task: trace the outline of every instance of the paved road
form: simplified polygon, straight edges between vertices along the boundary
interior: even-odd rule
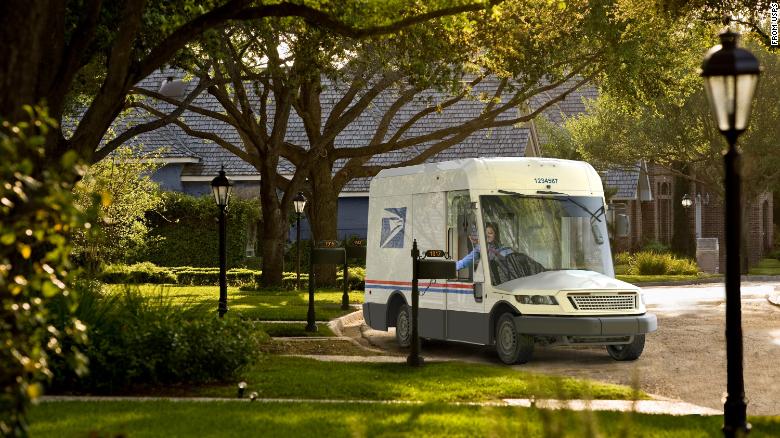
[[[645,289],[647,307],[659,317],[659,331],[648,336],[644,354],[637,362],[614,362],[603,348],[537,348],[532,362],[515,368],[559,375],[566,375],[628,385],[634,384],[648,392],[720,410],[726,385],[724,290],[722,285],[708,284],[695,286],[653,287]],[[780,282],[768,283],[743,283],[742,295],[746,395],[749,399],[748,413],[752,415],[780,415],[780,307],[770,305],[765,297],[776,287],[780,288]],[[424,355],[434,358],[455,358],[468,361],[500,363],[492,350],[482,347],[459,344],[436,342],[423,346]],[[373,344],[390,351],[400,352],[394,343],[393,332],[380,332],[369,330],[363,333]]]

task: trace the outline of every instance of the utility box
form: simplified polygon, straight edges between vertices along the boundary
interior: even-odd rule
[[[701,271],[707,273],[719,273],[719,260],[720,256],[719,249],[719,242],[717,238],[697,238],[696,241],[697,245],[696,250],[696,261]]]

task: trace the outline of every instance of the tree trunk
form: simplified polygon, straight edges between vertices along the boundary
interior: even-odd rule
[[[3,60],[0,64],[0,117],[13,123],[27,117],[21,106],[41,104],[46,97],[56,72],[61,55],[62,45],[60,38],[63,32],[62,21],[57,15],[64,16],[64,2],[29,2],[17,0],[6,0],[0,3],[0,14],[3,18],[3,24],[0,28],[0,52]],[[50,113],[56,117],[61,112],[61,108],[51,108]]]
[[[284,248],[287,219],[280,206],[279,200],[273,178],[275,174],[278,159],[269,159],[264,161],[259,170],[261,175],[260,194],[262,217],[262,268],[261,285],[265,287],[282,285],[284,262]]]
[[[681,206],[683,195],[687,193],[695,199],[695,194],[691,193],[689,189],[690,185],[689,179],[678,174],[675,178],[674,190],[672,200],[673,224],[673,234],[671,244],[672,251],[679,256],[689,257],[695,259],[696,255],[695,233],[691,232],[688,216],[696,211],[689,212],[688,210],[695,210],[696,206],[687,209]],[[677,164],[672,167],[683,174],[688,175],[688,166],[683,164]]]
[[[308,216],[314,242],[322,240],[338,240],[337,228],[338,214],[338,198],[339,190],[334,187],[329,163],[324,159],[322,163],[316,164],[310,172],[312,189],[312,199],[308,211]],[[336,265],[324,265],[316,268],[317,280],[317,285],[334,285],[336,280]]]

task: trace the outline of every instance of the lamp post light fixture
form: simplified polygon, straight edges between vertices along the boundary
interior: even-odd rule
[[[220,291],[218,309],[219,316],[221,319],[228,310],[227,303],[226,259],[226,212],[233,186],[233,182],[228,179],[224,171],[224,165],[217,176],[211,182],[211,186],[214,197],[219,210],[219,262],[220,266],[219,283]]]
[[[692,200],[689,196],[688,194],[684,194],[681,201],[682,206],[687,209],[688,208],[692,205],[693,201]]]
[[[740,289],[740,259],[741,208],[740,204],[741,178],[739,166],[740,151],[736,147],[736,139],[747,128],[754,94],[761,69],[758,60],[747,50],[737,47],[738,34],[727,30],[719,35],[721,44],[713,47],[706,55],[702,64],[701,75],[704,79],[706,93],[718,128],[728,141],[728,148],[724,154],[726,275],[726,334],[727,366],[727,392],[724,407],[724,421],[723,432],[726,437],[745,436],[751,430],[746,417],[746,401],[744,392]]]
[[[307,201],[302,192],[298,192],[297,196],[293,200],[294,207],[296,214],[296,290],[300,290],[300,220]]]

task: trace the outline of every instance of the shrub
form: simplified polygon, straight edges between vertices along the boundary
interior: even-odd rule
[[[218,230],[217,221],[218,211],[212,196],[194,197],[182,193],[166,192],[163,196],[163,205],[160,210],[148,213],[151,240],[144,253],[139,256],[139,261],[150,261],[160,266],[192,266],[209,267],[218,265]],[[257,200],[245,200],[234,196],[230,202],[230,206],[227,216],[227,267],[234,267],[242,265],[249,236],[249,225],[258,220],[260,212]]]
[[[627,274],[632,275],[693,275],[698,273],[698,267],[694,261],[687,259],[680,259],[670,254],[662,254],[646,251],[635,253],[631,260]]]
[[[688,259],[673,258],[667,266],[667,275],[696,275],[699,271],[698,265],[695,261]]]
[[[185,285],[219,285],[219,268],[202,268],[200,269],[187,269],[177,271],[178,284]],[[227,282],[229,286],[240,286],[256,282],[256,278],[259,278],[260,272],[246,269],[230,269],[226,271]]]
[[[73,342],[83,338],[83,324],[70,316],[70,301],[74,295],[69,287],[74,271],[71,261],[72,248],[70,241],[72,231],[83,227],[87,218],[73,202],[72,183],[77,180],[82,165],[74,150],[53,152],[45,140],[57,138],[56,123],[41,109],[24,106],[27,117],[15,124],[0,120],[0,203],[0,436],[26,436],[26,412],[29,402],[41,394],[41,384],[50,373],[50,365],[56,356],[67,355],[70,360],[64,361],[81,370],[84,363]],[[51,327],[52,316],[46,305],[54,298],[64,301],[58,331]],[[72,348],[60,348],[66,340]]]
[[[167,268],[159,267],[149,262],[145,262],[132,265],[110,265],[104,268],[102,272],[98,275],[98,279],[106,283],[117,284],[121,283],[128,284],[155,283],[153,284],[173,284],[177,283],[177,277],[175,273]]]
[[[671,252],[670,246],[654,240],[645,243],[642,248],[642,252],[650,252],[658,254],[662,254]]]
[[[145,295],[130,287],[117,294],[107,295],[93,284],[81,288],[75,313],[88,327],[89,341],[85,351],[90,363],[90,373],[81,379],[66,371],[60,362],[52,384],[54,389],[92,393],[113,393],[129,389],[134,385],[155,384],[200,383],[225,380],[231,378],[254,358],[261,336],[251,324],[228,315],[221,319],[203,306],[176,303],[161,291],[155,295]]]
[[[630,264],[632,259],[632,255],[630,253],[626,252],[620,252],[622,253],[617,253],[614,257],[614,261],[615,265],[628,265]]]
[[[349,286],[350,290],[365,290],[365,268],[359,267],[349,267]],[[289,290],[295,289],[296,283],[296,272],[283,272],[283,282],[282,287]],[[254,284],[242,285],[241,290],[249,291],[262,289],[258,272]],[[307,289],[309,274],[303,272],[300,274],[301,282],[301,289]],[[337,270],[336,288],[343,288],[343,280],[342,269]]]

